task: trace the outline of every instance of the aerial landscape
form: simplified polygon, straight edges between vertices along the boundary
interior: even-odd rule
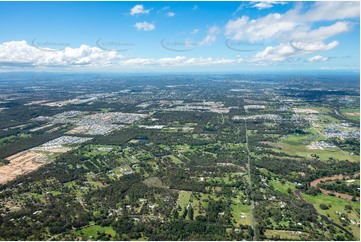
[[[230,240],[266,241],[271,240],[304,241],[360,241],[360,233],[360,9],[359,2],[267,2],[0,2],[0,17],[8,21],[0,23],[0,180],[0,241],[29,240],[100,240],[201,241]]]

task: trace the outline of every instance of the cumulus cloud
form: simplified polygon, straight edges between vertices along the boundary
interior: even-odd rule
[[[276,1],[252,1],[251,3],[251,7],[259,9],[259,10],[271,8],[273,7],[273,5],[281,4],[282,5],[287,4],[286,2]]]
[[[302,5],[298,5],[284,14],[272,13],[260,18],[251,19],[247,16],[243,16],[233,20],[229,20],[225,27],[225,35],[229,38],[236,40],[263,41],[281,40],[293,38],[303,38],[306,36],[311,34],[312,38],[320,40],[328,38],[341,33],[349,31],[353,26],[350,22],[344,21],[340,21],[332,25],[319,27],[318,30],[311,30],[312,24],[317,21],[328,20],[342,20],[359,16],[359,2],[318,2],[313,4],[309,10],[304,11]]]
[[[302,55],[329,50],[338,46],[339,41],[331,41],[328,45],[323,42],[337,35],[351,31],[355,25],[350,19],[359,17],[359,2],[317,2],[306,6],[305,4],[301,3],[296,4],[295,7],[283,14],[277,13],[273,13],[257,18],[251,18],[245,15],[237,18],[229,20],[225,26],[225,35],[229,40],[246,41],[256,43],[272,43],[279,42],[274,46],[269,46],[252,57],[241,59],[242,62],[250,62],[254,63],[272,61],[278,62],[297,58]],[[267,1],[267,3],[253,3],[253,7],[266,8],[271,7],[272,3]],[[326,22],[330,20],[337,22],[332,23]]]
[[[152,10],[150,9],[145,9],[143,5],[139,4],[137,5],[136,5],[132,8],[130,9],[130,13],[132,16],[144,14],[150,14],[148,13]]]
[[[283,33],[294,30],[298,23],[290,21],[284,20],[281,14],[276,13],[274,14],[270,14],[264,17],[257,19],[251,19],[247,16],[243,16],[235,20],[231,20],[226,24],[225,29],[225,34],[228,38],[236,40],[262,41],[279,38]]]
[[[138,30],[150,31],[155,29],[155,25],[152,23],[150,23],[145,21],[143,22],[138,22],[133,26]]]
[[[286,43],[282,43],[277,46],[268,46],[263,50],[259,52],[254,56],[246,59],[240,59],[240,62],[257,63],[262,63],[271,61],[272,62],[277,62],[288,61],[296,58],[300,56],[312,53],[319,51],[325,51],[334,48],[338,45],[338,41],[334,41],[328,44],[321,42],[306,43],[300,42]]]
[[[319,55],[315,55],[317,56],[314,56],[310,58],[307,59],[307,61],[312,63],[315,62],[324,62],[330,60],[328,59],[330,58]]]
[[[167,12],[166,15],[168,17],[174,17],[175,15],[175,13],[173,12]]]
[[[70,67],[70,68],[78,66],[87,67],[95,67],[99,68],[104,67],[114,67],[127,66],[135,68],[142,66],[149,66],[153,65],[162,66],[192,66],[196,65],[200,66],[209,65],[216,65],[237,63],[237,59],[232,59],[204,57],[190,58],[183,56],[160,58],[127,58],[114,51],[109,51],[103,50],[97,47],[93,47],[86,45],[82,45],[78,48],[67,47],[63,50],[46,51],[33,46],[24,41],[12,41],[0,44],[0,68],[15,67]]]
[[[80,65],[109,65],[119,60],[123,57],[115,51],[105,51],[99,48],[86,45],[82,45],[78,48],[67,47],[62,50],[47,51],[51,49],[48,48],[44,50],[30,45],[25,41],[12,41],[0,44],[0,61],[2,66],[10,65],[10,66],[18,64],[33,66],[62,66],[71,65],[75,66]]]

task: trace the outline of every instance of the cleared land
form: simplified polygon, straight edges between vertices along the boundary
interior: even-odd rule
[[[31,151],[25,151],[16,154],[12,156],[5,158],[11,163],[0,167],[0,184],[3,184],[16,178],[17,176],[22,175],[37,169],[45,163],[49,162],[49,158],[44,154],[39,152]]]

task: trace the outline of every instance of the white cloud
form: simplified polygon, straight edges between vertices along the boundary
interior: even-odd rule
[[[251,7],[259,9],[259,10],[271,8],[273,7],[273,5],[279,4],[283,5],[288,3],[284,2],[278,1],[254,1],[252,2],[251,3]]]
[[[340,21],[328,26],[321,26],[320,28],[308,31],[300,31],[291,33],[290,37],[291,39],[304,40],[312,41],[323,40],[327,39],[331,37],[345,32],[349,32],[352,28],[354,24],[344,21]]]
[[[189,65],[207,65],[224,64],[233,64],[237,62],[237,61],[232,59],[218,58],[214,58],[210,57],[208,58],[192,58],[188,59],[185,63]]]
[[[264,17],[257,19],[252,20],[247,16],[243,16],[235,20],[231,20],[226,24],[225,29],[225,35],[229,38],[236,40],[262,41],[272,39],[279,38],[283,33],[294,30],[298,24],[294,22],[282,20],[283,16],[277,13],[273,14],[270,14]]]
[[[220,29],[216,26],[213,26],[209,28],[207,32],[207,36],[200,42],[197,44],[200,46],[204,46],[213,44],[216,40],[219,33],[220,33]]]
[[[270,46],[266,47],[263,51],[258,52],[255,56],[244,59],[240,59],[241,62],[256,63],[272,62],[276,62],[289,61],[303,55],[314,53],[320,51],[326,51],[336,47],[338,44],[337,40],[327,44],[321,42],[315,42],[311,43],[311,42],[306,43],[302,42],[282,43],[277,46]]]
[[[145,14],[149,14],[149,13],[151,9],[144,9],[144,6],[140,4],[136,5],[132,8],[130,9],[130,13],[132,16],[137,15]]]
[[[214,58],[210,57],[206,58],[202,57],[190,58],[183,56],[160,58],[126,58],[117,52],[103,50],[97,47],[91,47],[87,45],[82,45],[78,48],[73,48],[67,47],[63,50],[49,51],[50,49],[43,50],[30,45],[25,41],[13,41],[0,44],[0,69],[9,67],[13,68],[17,67],[22,68],[27,67],[31,68],[38,67],[51,67],[72,68],[82,66],[82,67],[99,68],[106,67],[117,68],[121,66],[136,68],[143,66],[194,66],[217,65],[237,63],[237,59]]]
[[[213,65],[226,64],[230,64],[237,63],[237,60],[233,59],[215,58],[210,57],[206,58],[201,57],[195,58],[188,58],[184,56],[177,56],[175,57],[170,57],[157,59],[153,58],[147,59],[149,58],[135,58],[123,61],[120,65],[127,66],[140,66],[138,65],[146,66],[150,65],[169,66],[194,66],[194,65],[198,66]]]
[[[159,14],[163,12],[167,12],[165,14],[165,16],[170,17],[174,17],[175,15],[175,13],[171,11],[170,12],[170,7],[168,6],[166,6],[157,11],[158,15]]]
[[[143,22],[138,22],[133,26],[138,30],[150,31],[155,29],[155,25],[152,23],[150,23],[145,21]]]
[[[63,66],[70,65],[74,66],[85,65],[96,65],[107,66],[120,60],[124,57],[120,55],[115,51],[105,51],[97,47],[91,47],[87,45],[82,45],[78,48],[73,48],[67,47],[61,50],[48,51],[51,49],[41,49],[30,45],[25,41],[12,41],[0,44],[0,66],[14,66],[18,65],[29,66]]]
[[[348,18],[355,18],[359,16],[359,2],[318,2],[311,5],[309,9],[305,11],[302,4],[297,4],[296,7],[283,14],[276,13],[272,13],[260,18],[250,19],[247,15],[233,20],[229,20],[225,27],[225,35],[229,38],[236,40],[261,41],[284,40],[298,38],[303,38],[309,36],[316,40],[322,40],[344,32],[350,31],[354,25],[349,22],[340,21],[332,25],[326,26],[321,26],[316,30],[310,30],[315,21],[330,20],[342,20]]]
[[[315,56],[314,56],[310,58],[307,59],[307,61],[312,63],[317,62],[324,62],[329,60],[329,58],[327,57],[322,56],[318,55],[317,55]]]
[[[319,1],[314,4],[311,9],[304,14],[300,14],[305,21],[310,21],[331,20],[337,20],[342,19],[355,18],[360,16],[360,1]]]
[[[339,45],[339,41],[332,41],[326,45],[324,41],[343,33],[351,31],[356,24],[344,19],[356,18],[360,15],[359,10],[359,2],[318,2],[308,4],[299,3],[295,4],[295,7],[283,14],[277,13],[272,13],[262,17],[252,19],[248,16],[244,16],[229,20],[225,26],[225,36],[231,40],[252,42],[265,44],[278,42],[277,46],[269,46],[262,51],[251,57],[244,58],[239,61],[256,63],[261,62],[272,62],[289,61],[303,55],[331,49]],[[262,2],[261,6],[257,3],[252,6],[262,8],[268,7],[273,3],[267,1],[267,3]],[[328,20],[338,21],[330,24]]]

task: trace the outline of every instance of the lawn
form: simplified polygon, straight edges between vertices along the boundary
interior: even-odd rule
[[[239,172],[232,172],[234,173],[229,173],[223,177],[214,177],[206,179],[206,183],[207,182],[211,184],[215,184],[213,185],[220,184],[231,185],[236,183],[239,178],[240,175]]]
[[[251,212],[251,206],[246,204],[245,206],[241,201],[240,195],[236,197],[238,198],[234,198],[232,199],[233,203],[231,206],[231,210],[233,217],[234,221],[235,221],[234,225],[236,226],[243,225],[251,225],[252,221]],[[242,216],[246,216],[244,218],[240,217]]]
[[[177,165],[179,165],[183,163],[182,161],[173,155],[167,155],[169,156],[164,156],[168,158],[173,162],[171,163],[173,163]]]
[[[297,145],[308,144],[312,142],[313,141],[317,141],[322,139],[316,130],[312,128],[312,129],[305,130],[305,134],[297,134],[287,135],[283,140],[282,138],[282,142],[291,145]]]
[[[202,205],[204,209],[206,209],[208,205],[208,199],[211,198],[217,200],[217,198],[211,195],[202,193],[197,193],[193,196],[192,197],[192,192],[186,191],[180,191],[179,196],[177,202],[177,204],[181,206],[182,210],[178,213],[181,215],[183,214],[188,204],[192,204],[193,210],[194,208],[194,218],[195,218],[199,215],[205,215],[204,211],[200,211],[200,204]],[[185,219],[189,219],[188,217]]]
[[[109,152],[114,151],[118,149],[119,149],[119,147],[111,145],[89,145],[83,148],[85,158],[86,157],[103,156],[107,155]]]
[[[125,155],[125,158],[131,163],[139,163],[140,161],[133,155]]]
[[[97,234],[98,232],[101,233],[103,232],[112,236],[112,237],[115,236],[116,232],[114,231],[112,227],[108,226],[109,227],[103,227],[99,225],[92,225],[88,227],[86,227],[74,233],[78,236],[82,236],[89,240],[96,240],[98,236]]]
[[[128,165],[122,165],[124,166],[120,166],[113,169],[113,172],[118,175],[123,175],[125,171],[126,172],[130,171],[132,170],[130,166]]]
[[[193,192],[185,191],[180,191],[179,194],[178,201],[177,199],[177,204],[181,206],[182,208],[182,212],[180,212],[181,215],[184,211],[185,207],[189,204],[189,200],[192,193]]]
[[[334,124],[342,122],[341,121],[333,117],[327,115],[323,115],[318,117],[319,121],[321,121],[323,123],[330,123]]]
[[[291,188],[293,192],[295,189],[295,185],[289,182],[287,182],[284,184],[283,184],[278,180],[271,180],[270,185],[272,185],[273,186],[275,190],[277,190],[282,193],[286,194],[289,192],[287,191],[290,187]]]
[[[177,152],[181,153],[186,152],[193,152],[194,150],[188,145],[176,145]]]

